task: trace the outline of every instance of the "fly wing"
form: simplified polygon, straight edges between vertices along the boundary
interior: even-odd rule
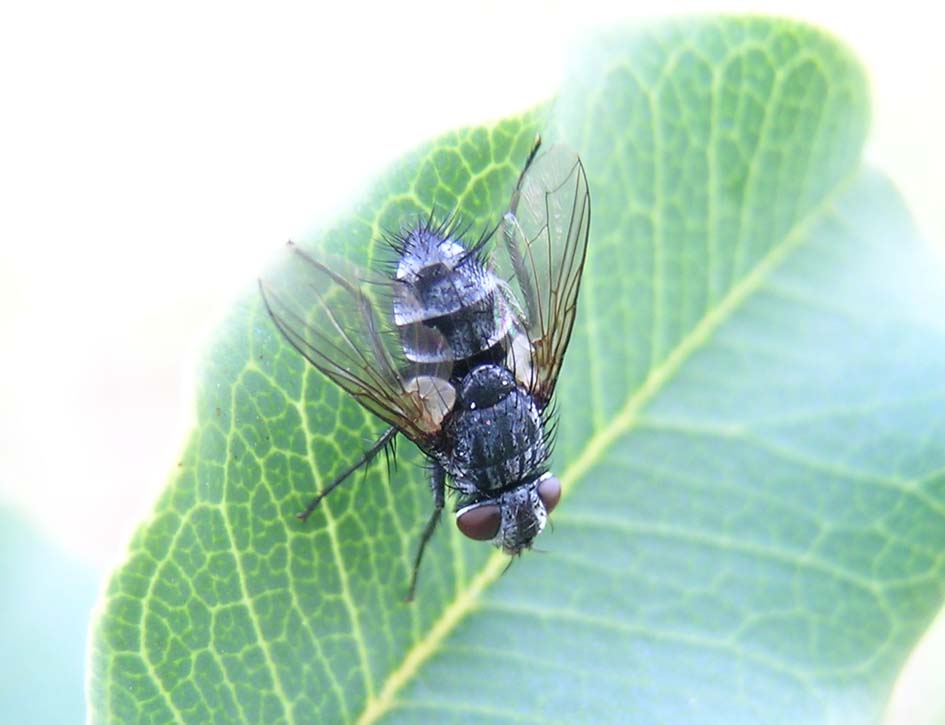
[[[511,273],[504,274],[521,302],[524,327],[529,341],[513,340],[511,348],[520,355],[530,352],[529,389],[543,404],[547,404],[552,397],[574,323],[590,225],[590,197],[586,176],[580,159],[572,149],[555,145],[543,154],[535,156],[536,147],[520,177],[503,221],[502,242],[507,253],[507,260],[499,259],[499,268],[511,266]]]
[[[429,446],[438,434],[443,419],[455,402],[455,391],[448,381],[450,366],[447,362],[421,366],[406,360],[400,331],[393,324],[390,313],[393,282],[358,267],[347,260],[305,250],[290,242],[281,258],[260,280],[260,289],[271,319],[290,344],[312,364],[372,413],[397,428],[423,448]],[[413,344],[428,349],[446,345],[434,330],[416,327],[409,334],[426,336]],[[449,359],[447,350],[440,358]]]

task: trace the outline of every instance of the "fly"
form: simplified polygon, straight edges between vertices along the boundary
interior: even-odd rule
[[[590,225],[590,195],[580,157],[563,145],[539,154],[540,138],[531,150],[497,228],[469,244],[465,231],[452,221],[420,220],[386,239],[396,256],[382,275],[325,253],[288,244],[285,261],[259,282],[269,316],[291,345],[319,370],[389,426],[362,457],[323,489],[298,516],[304,522],[325,497],[402,434],[416,444],[429,460],[434,509],[421,535],[406,599],[413,599],[424,549],[438,524],[449,488],[456,492],[456,526],[468,538],[490,542],[512,556],[530,548],[561,496],[561,484],[548,468],[554,433],[553,394],[574,323]]]

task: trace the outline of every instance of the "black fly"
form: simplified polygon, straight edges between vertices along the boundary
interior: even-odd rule
[[[374,274],[347,261],[289,243],[285,262],[259,282],[270,317],[285,337],[308,361],[390,426],[359,460],[334,479],[298,516],[304,521],[330,491],[371,461],[401,433],[418,446],[430,462],[434,509],[420,539],[407,598],[413,598],[423,551],[441,516],[447,486],[457,491],[456,524],[468,538],[489,541],[512,556],[531,546],[561,496],[560,481],[547,469],[553,435],[551,400],[574,322],[590,224],[590,197],[583,167],[575,152],[558,145],[539,155],[540,140],[529,155],[497,230],[468,245],[456,223],[421,220],[388,239],[396,255],[387,274]]]

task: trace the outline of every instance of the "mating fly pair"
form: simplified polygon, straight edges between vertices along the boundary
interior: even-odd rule
[[[416,444],[429,460],[434,509],[420,538],[407,598],[412,600],[424,549],[441,516],[447,487],[457,492],[456,525],[469,538],[488,541],[513,556],[530,547],[561,496],[560,481],[547,468],[554,431],[550,405],[574,322],[590,224],[590,197],[583,167],[576,153],[559,145],[539,154],[540,139],[531,151],[498,228],[469,245],[455,223],[420,220],[387,239],[395,254],[387,274],[375,273],[323,253],[288,244],[287,259],[259,282],[271,319],[296,350],[359,403],[390,426],[356,463],[327,486],[298,517],[305,521],[321,500],[359,468],[368,464],[400,433]]]

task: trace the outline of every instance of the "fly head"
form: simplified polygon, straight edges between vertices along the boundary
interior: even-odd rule
[[[474,540],[489,541],[509,555],[516,555],[531,547],[533,541],[543,530],[548,516],[560,500],[561,486],[559,479],[551,474],[546,473],[538,479],[512,487],[492,498],[463,507],[455,513],[457,526],[463,534]]]

